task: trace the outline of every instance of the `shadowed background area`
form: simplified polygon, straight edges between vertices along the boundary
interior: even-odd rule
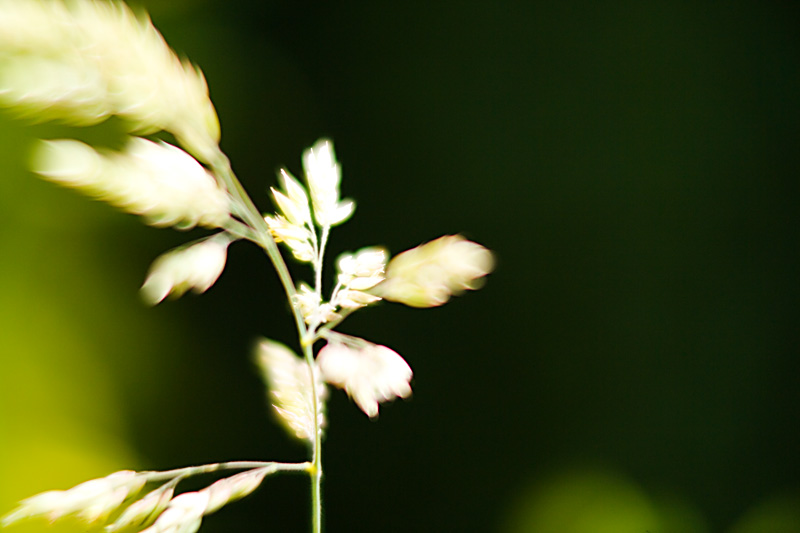
[[[378,422],[371,422],[339,391],[333,392],[325,448],[326,531],[671,532],[800,532],[800,460],[798,452],[798,171],[800,167],[800,42],[797,6],[790,2],[493,2],[420,2],[160,1],[142,2],[170,44],[203,67],[222,123],[223,145],[243,183],[263,210],[272,209],[266,193],[280,165],[300,174],[300,153],[322,135],[332,137],[343,166],[342,194],[358,201],[354,218],[331,235],[330,254],[383,243],[393,254],[444,234],[460,232],[496,251],[498,264],[485,289],[435,309],[421,311],[385,304],[350,317],[341,330],[390,346],[406,357],[415,372],[413,399],[383,407]],[[144,227],[134,218],[36,179],[24,171],[32,139],[76,133],[62,126],[29,126],[4,114],[0,120],[0,250],[0,513],[33,492],[67,486],[123,468],[156,469],[229,459],[303,460],[306,452],[271,421],[249,351],[260,334],[294,345],[292,322],[266,258],[246,243],[232,246],[226,271],[209,293],[145,309],[136,292],[154,256],[189,239],[184,234]],[[307,531],[307,481],[296,476],[269,479],[255,495],[206,519],[203,532]],[[88,141],[120,136],[113,122],[79,133]],[[41,522],[8,531],[41,531]]]

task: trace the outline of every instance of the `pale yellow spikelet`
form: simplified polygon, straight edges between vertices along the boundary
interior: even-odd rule
[[[315,217],[318,224],[323,227],[329,227],[343,223],[351,216],[355,208],[355,203],[351,200],[340,200],[341,167],[336,158],[332,142],[328,139],[321,139],[303,153],[303,164],[310,193]]]
[[[2,519],[1,526],[7,526],[25,518],[46,517],[53,521],[65,516],[76,514],[90,523],[104,519],[115,510],[130,496],[140,491],[147,479],[133,471],[120,471],[102,478],[94,479],[80,484],[70,489],[44,492],[23,500],[17,508]]]
[[[335,306],[352,310],[374,303],[381,300],[380,296],[366,292],[373,288],[384,280],[384,272],[386,265],[387,251],[378,247],[367,247],[353,254],[349,253],[340,255],[337,261],[338,273],[337,277],[338,285],[331,302]]]
[[[220,227],[229,219],[229,203],[227,195],[217,184],[212,175],[190,155],[176,147],[163,142],[155,142],[140,138],[132,138],[122,152],[100,152],[82,142],[71,140],[42,141],[34,152],[32,165],[35,172],[47,179],[72,188],[109,203],[128,212],[143,216],[149,224],[160,226],[175,226],[181,230],[199,225],[207,227]]]
[[[122,1],[74,0],[67,3],[56,0],[0,0],[0,104],[13,108],[23,115],[40,120],[61,120],[81,125],[99,122],[111,115],[119,115],[130,122],[131,130],[146,133],[163,130],[173,133],[182,145],[205,162],[214,157],[220,134],[216,112],[209,98],[206,81],[197,67],[177,57],[146,16],[136,16]]]
[[[242,498],[252,493],[255,489],[259,487],[267,474],[274,472],[275,468],[265,467],[246,471],[217,481],[202,491],[208,493],[209,497],[209,502],[204,514],[211,514],[227,504]]]
[[[201,522],[209,503],[209,494],[205,491],[182,493],[170,501],[167,508],[151,526],[146,529],[141,533],[194,533],[200,528]]]
[[[373,287],[383,281],[386,264],[387,253],[385,249],[378,247],[367,247],[354,254],[341,254],[336,262],[339,272],[337,279],[342,285],[355,290],[365,290]]]
[[[72,21],[72,17],[64,3],[59,1],[27,0],[0,0],[0,58],[9,58],[17,55],[21,56],[62,57],[66,53],[73,53],[72,47],[76,34],[76,29]]]
[[[127,507],[114,522],[104,528],[106,533],[111,533],[119,531],[145,527],[151,523],[158,515],[166,509],[174,493],[174,487],[167,485],[154,490],[149,493],[139,500]]]
[[[163,254],[154,261],[141,290],[144,300],[151,305],[156,305],[169,295],[179,296],[191,289],[197,293],[205,292],[214,284],[222,272],[226,263],[228,240],[219,238],[211,238],[190,246],[176,249]]]
[[[302,440],[313,441],[315,433],[314,408],[311,380],[308,363],[293,353],[293,351],[284,345],[264,338],[258,345],[256,352],[256,361],[268,386],[270,399],[273,406],[281,421],[293,435]],[[320,427],[324,427],[324,401],[327,396],[327,389],[320,380],[316,385],[319,404],[317,410],[320,417]]]
[[[71,123],[78,125],[92,125],[106,119],[113,111],[112,104],[107,97],[106,81],[99,70],[78,65],[74,58],[29,57],[19,56],[5,59],[0,70],[0,102],[13,107],[18,115],[38,121],[53,118],[68,118]]]
[[[357,309],[377,302],[381,300],[381,297],[364,292],[360,290],[349,289],[345,289],[339,291],[335,300],[336,304],[341,307],[347,309]]]
[[[299,309],[307,324],[323,324],[333,320],[342,318],[336,311],[336,306],[329,302],[322,302],[320,295],[305,283],[300,283],[297,287],[293,300],[293,304]]]
[[[306,192],[302,185],[287,170],[282,169],[279,174],[279,179],[282,185],[283,191],[271,189],[276,205],[285,217],[294,225],[302,227],[312,227],[312,220],[308,197]]]
[[[345,390],[364,413],[373,418],[378,415],[379,404],[398,397],[403,398],[410,396],[411,392],[410,381],[414,373],[407,363],[399,354],[387,347],[361,341],[361,345],[357,347],[338,342],[331,342],[321,349],[317,357],[319,367],[325,381]]]
[[[264,217],[270,231],[275,241],[279,243],[283,242],[289,248],[296,259],[301,262],[312,262],[315,258],[312,230],[305,226],[294,224],[283,216],[279,215]]]
[[[457,295],[466,290],[473,290],[480,287],[483,277],[493,270],[494,262],[493,255],[488,249],[459,235],[445,236],[397,255],[389,262],[386,273],[386,280],[375,288],[374,293],[388,300],[401,303],[414,307],[434,307],[446,303],[452,295]]]

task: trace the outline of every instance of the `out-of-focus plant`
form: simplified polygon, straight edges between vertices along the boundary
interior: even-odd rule
[[[445,236],[390,258],[386,250],[376,246],[338,256],[334,287],[327,295],[323,290],[323,263],[331,229],[351,218],[356,203],[340,197],[341,169],[330,140],[322,139],[303,154],[304,181],[283,170],[278,174],[279,187],[271,189],[276,211],[263,216],[244,190],[219,146],[220,128],[204,77],[196,66],[177,57],[145,15],[136,15],[123,3],[94,0],[0,0],[0,104],[27,118],[90,126],[115,115],[128,130],[130,140],[119,150],[96,148],[73,139],[42,140],[34,151],[33,170],[45,179],[70,187],[142,217],[147,224],[185,229],[201,226],[214,233],[156,258],[142,287],[143,298],[152,305],[190,290],[201,293],[211,287],[224,269],[228,245],[244,239],[262,247],[278,274],[295,320],[301,355],[273,340],[258,341],[255,356],[267,386],[274,412],[292,435],[308,444],[310,458],[305,462],[234,461],[155,472],[122,471],[63,490],[45,492],[26,499],[2,520],[4,526],[26,518],[76,515],[111,532],[190,533],[198,529],[204,516],[254,491],[268,475],[278,472],[303,472],[311,478],[312,531],[321,532],[322,441],[328,385],[343,389],[369,418],[377,417],[380,403],[411,395],[412,369],[393,349],[336,331],[336,327],[351,313],[384,299],[416,307],[440,306],[464,290],[477,288],[493,267],[492,254],[485,248],[458,235]],[[188,477],[212,472],[235,472],[199,490],[176,494],[177,485]],[[295,282],[277,245],[282,242],[295,260],[310,266],[311,282]],[[143,137],[161,132],[170,133],[181,147]]]

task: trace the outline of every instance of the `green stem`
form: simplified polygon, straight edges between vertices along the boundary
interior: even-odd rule
[[[322,467],[322,447],[321,442],[322,432],[320,410],[320,402],[316,385],[318,381],[316,374],[317,370],[313,355],[313,344],[303,344],[303,352],[308,365],[312,386],[312,400],[314,407],[314,417],[315,429],[314,440],[312,446],[312,462],[309,469],[309,473],[311,477],[311,495],[312,533],[322,533],[322,500],[321,485],[323,472]]]
[[[243,220],[253,230],[255,241],[265,250],[279,277],[288,298],[295,320],[302,349],[309,368],[315,429],[311,463],[300,463],[295,466],[280,463],[279,470],[303,470],[308,472],[311,478],[312,533],[322,533],[322,505],[321,482],[322,478],[321,441],[322,432],[320,410],[320,402],[316,385],[318,382],[313,353],[313,334],[309,343],[309,332],[299,308],[294,304],[296,299],[296,288],[286,265],[264,219],[234,174],[227,156],[219,149],[211,163],[212,169],[237,204]],[[323,228],[319,250],[316,287],[318,292],[321,288],[322,256],[327,238],[327,228]]]
[[[291,276],[265,221],[233,172],[228,158],[220,149],[211,163],[214,173],[231,195],[234,201],[238,202],[244,220],[254,231],[254,241],[263,248],[273,265],[277,273],[289,301],[295,320],[301,342],[305,338],[307,330],[303,317],[295,305],[296,289]]]
[[[255,233],[251,227],[233,218],[230,218],[223,228],[226,231],[235,237],[248,240],[257,243]]]
[[[314,322],[309,328],[303,341],[303,351],[308,364],[312,387],[312,400],[314,407],[314,413],[315,432],[313,446],[311,477],[312,533],[322,533],[322,502],[321,485],[323,472],[322,467],[322,450],[321,439],[322,435],[320,405],[317,388],[317,371],[313,354],[314,334],[319,324]],[[325,225],[322,229],[314,265],[315,275],[315,290],[318,300],[321,300],[322,288],[322,275],[325,249],[329,235],[330,226]]]

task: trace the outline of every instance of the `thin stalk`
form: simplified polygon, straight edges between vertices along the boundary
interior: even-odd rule
[[[315,271],[315,288],[317,296],[321,299],[322,289],[322,282],[323,260],[326,246],[329,235],[330,226],[322,226],[322,228],[318,253],[316,260]]]
[[[255,233],[251,227],[233,218],[231,218],[225,225],[223,229],[235,237],[247,240],[258,244]]]
[[[326,337],[327,332],[332,330],[344,321],[355,309],[342,309],[339,313],[340,317],[333,320],[323,325],[314,331],[315,332],[312,338],[312,343],[316,341]]]
[[[313,349],[314,340],[312,336],[319,324],[315,323],[308,330],[303,343],[303,351],[308,364],[312,387],[312,400],[314,407],[314,417],[315,431],[313,447],[311,477],[312,533],[322,533],[322,502],[321,485],[323,472],[322,467],[322,448],[321,439],[322,435],[320,406],[317,388],[317,369],[314,362]],[[315,264],[315,290],[318,300],[321,300],[322,290],[322,275],[325,249],[329,235],[330,226],[324,225],[321,231]]]
[[[320,405],[317,388],[316,364],[314,362],[312,344],[304,344],[303,349],[304,355],[308,365],[312,385],[311,389],[312,393],[312,400],[314,408],[314,417],[315,431],[312,452],[312,461],[309,471],[311,478],[311,502],[312,524],[312,533],[322,533],[322,500],[321,485],[323,472],[322,467],[322,433],[320,412],[319,411]]]
[[[273,265],[277,273],[289,301],[295,320],[301,342],[305,338],[307,329],[302,315],[295,305],[296,289],[291,276],[265,221],[233,172],[228,157],[219,149],[211,164],[215,175],[221,180],[234,200],[238,202],[241,209],[242,218],[254,230],[254,241],[263,248]]]
[[[322,478],[321,439],[322,434],[319,397],[316,385],[318,381],[313,353],[313,342],[308,342],[308,330],[300,310],[295,306],[296,288],[286,265],[265,221],[233,172],[227,156],[219,150],[211,163],[213,171],[227,189],[232,198],[238,205],[243,220],[254,232],[255,242],[263,248],[274,266],[288,298],[295,320],[301,345],[309,368],[314,415],[315,432],[312,451],[312,463],[300,463],[295,466],[280,463],[279,470],[303,470],[308,472],[311,478],[312,533],[322,533],[322,505],[321,482]],[[322,257],[328,235],[328,228],[323,228],[319,246],[316,269],[316,290],[320,295],[321,285]]]
[[[252,461],[235,461],[231,462],[227,462],[180,468],[166,471],[161,471],[141,472],[142,475],[147,475],[148,481],[152,482],[171,479],[179,476],[185,477],[225,470],[247,470],[261,468],[270,468],[276,471],[297,472],[310,471],[313,467],[312,463],[308,462],[298,463],[287,463]]]

